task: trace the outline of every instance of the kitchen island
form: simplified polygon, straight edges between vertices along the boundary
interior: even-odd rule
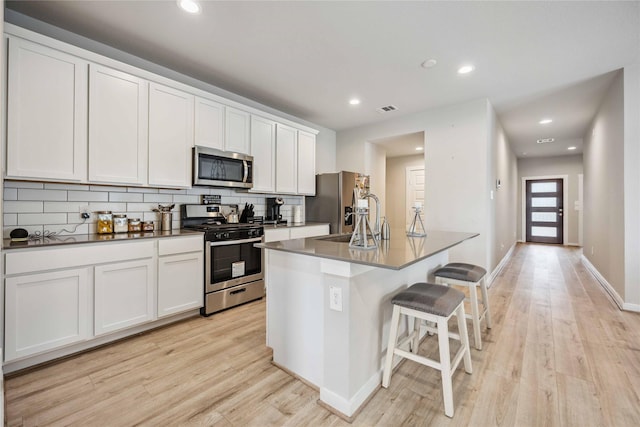
[[[428,231],[426,237],[406,237],[402,230],[392,230],[392,239],[382,241],[379,248],[372,250],[350,249],[348,243],[348,235],[334,235],[267,243],[256,245],[266,250],[267,316],[267,345],[273,348],[273,362],[319,389],[321,402],[347,417],[353,416],[380,384],[392,310],[391,299],[396,293],[416,282],[427,281],[432,271],[448,262],[448,249],[478,235],[474,233]]]

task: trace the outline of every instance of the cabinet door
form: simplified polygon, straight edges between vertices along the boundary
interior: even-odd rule
[[[210,100],[203,98],[195,97],[195,145],[224,150],[224,130],[225,106]]]
[[[20,39],[9,38],[8,65],[7,154],[7,176],[21,178],[38,178],[48,180],[86,181],[87,173],[87,63],[73,56]]]
[[[309,195],[315,195],[315,146],[316,139],[315,135],[301,131],[298,131],[298,183],[297,190],[298,194]]]
[[[313,226],[297,227],[291,228],[290,233],[290,238],[292,239],[312,237],[328,235],[329,233],[329,224],[325,225],[319,225]]]
[[[252,116],[251,121],[251,143],[253,160],[253,185],[252,192],[260,192],[271,193],[275,191],[276,174],[275,151],[275,145],[276,126],[275,122],[256,116]]]
[[[225,122],[225,150],[231,152],[251,154],[250,139],[250,114],[246,112],[230,107],[226,107]]]
[[[97,65],[91,63],[89,79],[89,181],[95,182],[133,184],[144,184],[146,180],[147,162],[148,96],[148,83],[144,80],[128,74]]]
[[[158,267],[158,318],[203,306],[204,290],[203,250],[198,252],[160,257]]]
[[[277,241],[290,240],[290,232],[288,228],[277,228],[273,229],[264,229],[264,241],[265,243]]]
[[[276,193],[288,193],[295,194],[297,191],[297,130],[295,129],[278,123],[276,134]]]
[[[95,267],[95,298],[94,327],[96,336],[115,331],[154,320],[154,293],[155,279],[153,258],[115,263]]]
[[[48,273],[32,274],[6,278],[5,343],[6,362],[12,360],[54,349],[85,340],[91,337],[90,309],[91,305],[90,298],[91,277],[88,268],[80,268]]]
[[[149,143],[148,154],[149,158],[148,173],[148,183],[152,186],[179,188],[191,187],[191,148],[193,144],[193,96],[178,90],[153,83],[151,83],[149,90]]]

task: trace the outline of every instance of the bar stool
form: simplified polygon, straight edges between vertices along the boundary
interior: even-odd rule
[[[397,295],[392,299],[393,309],[389,335],[389,341],[383,375],[382,386],[388,388],[391,378],[394,355],[397,355],[441,371],[443,396],[446,416],[452,417],[454,413],[452,379],[452,375],[462,359],[466,373],[472,374],[471,360],[464,309],[464,293],[458,290],[444,286],[426,283],[417,283]],[[417,355],[420,332],[421,320],[436,323],[436,329],[427,327],[438,334],[439,352],[439,361]],[[400,319],[400,315],[414,318],[414,330],[399,343],[396,343]],[[449,337],[461,341],[461,345],[452,361],[450,355],[449,344]],[[449,332],[448,320],[455,314],[458,321],[459,334]],[[410,351],[403,349],[408,343]]]
[[[450,263],[434,271],[435,280],[437,284],[449,286],[453,285],[458,286],[464,286],[468,288],[470,297],[465,301],[469,301],[471,306],[471,314],[467,314],[467,318],[471,319],[473,323],[475,348],[482,351],[481,330],[481,321],[485,319],[488,330],[492,327],[488,296],[485,277],[486,277],[486,270],[479,266],[471,264],[461,263]],[[481,289],[483,309],[481,313],[479,309],[477,291],[478,286]]]

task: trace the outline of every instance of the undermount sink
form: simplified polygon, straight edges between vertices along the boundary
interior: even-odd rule
[[[319,237],[315,240],[320,240],[334,242],[345,243],[349,243],[352,235],[353,234],[350,233],[346,234],[337,234]]]

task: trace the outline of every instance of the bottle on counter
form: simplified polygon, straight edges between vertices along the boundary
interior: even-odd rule
[[[138,232],[142,231],[142,227],[141,220],[138,218],[130,218],[128,222],[128,232]]]
[[[384,216],[383,219],[381,230],[381,239],[385,240],[389,240],[390,238],[390,227],[388,222]]]
[[[113,216],[112,211],[96,211],[97,219],[96,233],[100,234],[109,234],[113,233]]]
[[[114,215],[113,216],[113,229],[114,233],[124,233],[128,232],[128,227],[127,216],[123,214],[116,214]]]

